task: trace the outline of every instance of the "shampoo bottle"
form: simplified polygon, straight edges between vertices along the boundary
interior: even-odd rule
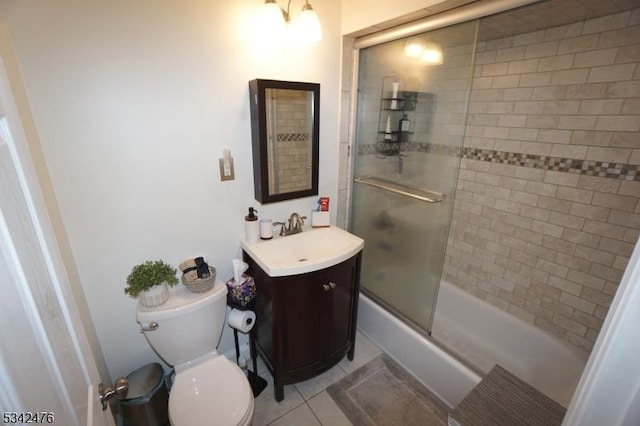
[[[402,142],[407,142],[408,140],[410,124],[410,121],[407,114],[405,113],[399,121],[399,141]]]
[[[248,214],[245,218],[245,238],[248,243],[256,243],[259,239],[260,231],[258,219],[257,215],[254,213],[258,212],[252,207],[248,207]]]

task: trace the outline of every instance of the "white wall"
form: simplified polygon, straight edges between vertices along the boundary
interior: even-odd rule
[[[221,280],[231,276],[231,259],[239,254],[238,240],[243,234],[243,218],[249,205],[258,207],[261,216],[284,220],[292,211],[308,212],[315,203],[315,197],[260,207],[254,199],[247,81],[257,77],[321,83],[320,194],[337,199],[338,121],[340,58],[340,1],[332,0],[312,2],[323,24],[324,40],[316,45],[297,47],[278,46],[269,50],[249,37],[254,13],[263,1],[186,0],[182,1],[154,0],[95,2],[80,1],[0,0],[0,6],[11,35],[53,185],[99,339],[112,378],[157,359],[135,324],[135,301],[123,295],[124,282],[132,266],[147,259],[161,258],[175,265],[189,257],[204,255],[217,269]],[[236,181],[220,183],[217,161],[225,147],[233,150]],[[226,326],[221,351],[233,348],[229,330]]]
[[[348,34],[406,15],[413,13],[445,1],[446,0],[377,0],[373,3],[369,0],[342,0],[342,34]],[[313,4],[315,8],[315,2]]]

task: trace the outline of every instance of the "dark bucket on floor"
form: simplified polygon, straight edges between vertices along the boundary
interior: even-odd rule
[[[165,380],[164,372],[160,364],[156,363],[152,363],[144,366],[133,372],[127,376],[128,386],[129,386],[126,398],[118,401],[118,420],[117,422],[119,426],[165,426],[169,424],[168,413],[168,401],[169,395]]]

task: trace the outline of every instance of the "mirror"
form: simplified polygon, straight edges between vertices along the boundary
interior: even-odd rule
[[[272,80],[257,79],[249,82],[254,176],[254,190],[256,200],[263,204],[303,197],[318,195],[319,119],[320,85],[315,83],[291,82]]]

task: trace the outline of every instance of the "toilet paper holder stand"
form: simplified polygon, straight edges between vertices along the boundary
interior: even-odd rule
[[[267,387],[267,381],[257,374],[257,352],[255,342],[255,323],[254,326],[248,333],[249,337],[250,355],[252,362],[253,371],[247,367],[247,377],[253,392],[255,398]],[[227,305],[233,309],[244,310],[252,310],[255,306],[255,299],[251,301],[251,303],[245,306],[239,304],[228,298],[227,301]],[[239,364],[240,351],[239,347],[238,332],[236,328],[231,327],[233,330],[236,355],[236,363]]]

